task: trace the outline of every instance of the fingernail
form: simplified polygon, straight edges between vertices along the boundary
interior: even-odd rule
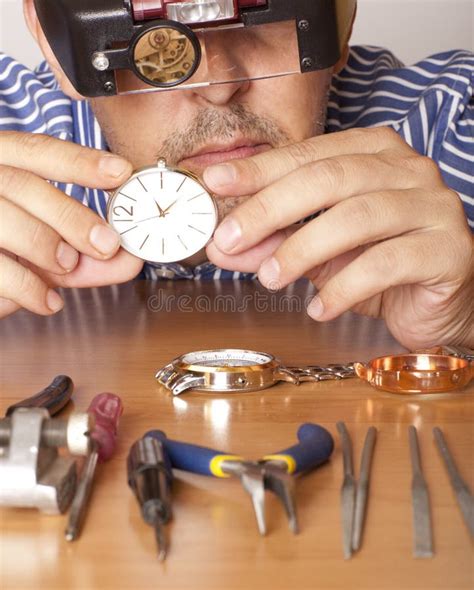
[[[122,176],[128,171],[129,167],[129,163],[125,160],[123,158],[112,155],[104,155],[100,160],[99,165],[99,169],[102,173],[112,177],[117,178]]]
[[[280,290],[281,286],[280,277],[281,270],[278,262],[275,258],[271,258],[262,263],[258,272],[258,276],[259,280],[263,286],[272,291],[276,291]]]
[[[242,236],[242,230],[239,223],[234,218],[229,218],[224,220],[217,229],[214,235],[214,243],[218,249],[224,252],[229,252],[237,246]]]
[[[99,224],[92,228],[89,239],[94,248],[102,254],[107,255],[114,253],[120,243],[120,236],[111,228],[105,225]]]
[[[64,303],[60,296],[53,289],[49,289],[47,293],[46,302],[48,307],[51,311],[56,312],[63,308]]]
[[[226,186],[234,183],[237,179],[236,169],[233,165],[225,164],[210,166],[204,172],[204,182],[211,188],[216,188]]]
[[[308,306],[307,311],[309,316],[316,320],[322,316],[324,312],[324,307],[322,302],[319,296],[315,296]]]
[[[79,253],[71,246],[65,242],[61,241],[57,247],[56,256],[57,261],[63,269],[67,271],[72,271],[76,267],[79,257]]]

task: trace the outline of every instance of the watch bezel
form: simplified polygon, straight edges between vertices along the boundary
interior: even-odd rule
[[[180,371],[190,371],[196,373],[231,373],[254,372],[262,371],[271,368],[280,367],[280,362],[272,354],[245,349],[227,348],[220,349],[212,349],[188,352],[175,359],[172,363],[175,368]],[[269,358],[267,362],[253,365],[221,366],[202,365],[194,363],[188,363],[183,359],[192,354],[196,355],[199,354],[203,355],[208,354],[224,353],[227,352],[232,352],[259,355]]]

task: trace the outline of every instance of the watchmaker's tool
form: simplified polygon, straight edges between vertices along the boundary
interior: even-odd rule
[[[148,434],[162,441],[174,468],[199,474],[224,478],[232,476],[239,477],[244,488],[251,498],[260,534],[266,535],[265,504],[265,490],[271,491],[280,499],[288,518],[290,528],[296,535],[299,531],[294,490],[294,475],[308,471],[327,461],[332,453],[334,444],[331,434],[319,425],[307,423],[300,426],[297,433],[299,444],[274,454],[265,456],[260,461],[246,461],[242,457],[191,444],[170,440],[160,431],[150,431]]]
[[[146,523],[154,527],[158,551],[158,557],[161,562],[166,558],[169,544],[163,527],[170,521],[172,515],[171,506],[171,492],[172,474],[171,465],[162,443],[154,437],[146,435],[141,439],[137,440],[131,447],[127,460],[128,482],[140,505],[142,516]]]
[[[112,393],[101,393],[94,397],[87,411],[94,419],[94,427],[90,434],[91,443],[90,452],[85,462],[70,509],[69,518],[65,533],[66,540],[72,541],[78,538],[85,518],[89,499],[92,489],[97,462],[103,462],[111,458],[115,450],[117,438],[118,421],[123,411],[121,399]]]
[[[457,347],[435,347],[434,352],[426,351],[409,354],[381,357],[365,363],[356,363],[297,366],[286,366],[271,354],[241,349],[218,349],[190,352],[176,358],[157,372],[154,378],[174,395],[179,395],[188,390],[195,390],[201,392],[221,392],[230,393],[256,391],[265,389],[283,381],[298,385],[304,382],[315,382],[353,378],[357,376],[379,389],[400,394],[423,394],[440,393],[461,388],[468,384],[474,375],[473,355]]]
[[[455,463],[454,459],[448,447],[447,442],[440,428],[436,426],[433,430],[435,441],[441,458],[444,464],[457,500],[458,505],[465,523],[472,538],[474,538],[474,499],[470,490],[467,484],[460,475]]]
[[[416,427],[410,425],[408,430],[409,438],[409,442],[412,471],[412,482],[411,487],[412,493],[413,515],[414,539],[414,556],[418,558],[428,558],[433,556],[433,544],[428,487],[422,472],[419,446]]]
[[[368,497],[370,474],[373,454],[376,440],[377,430],[375,427],[369,427],[366,436],[362,452],[359,474],[359,479],[357,485],[355,507],[353,532],[352,547],[353,551],[358,551],[360,547],[365,518]]]
[[[10,406],[6,412],[6,416],[10,416],[17,408],[43,408],[47,410],[52,417],[61,411],[67,404],[71,398],[74,386],[71,378],[65,375],[57,375],[50,384],[37,394]]]
[[[354,473],[351,437],[344,422],[338,421],[336,426],[341,438],[343,458],[343,467],[344,475],[341,490],[341,503],[343,534],[343,551],[345,559],[349,559],[354,551],[359,551],[365,519],[371,467],[377,432],[376,427],[370,427],[367,432],[362,452],[358,484],[355,478]]]
[[[89,441],[88,432],[91,427],[91,417],[87,414],[73,414],[66,420],[52,419],[45,408],[18,408],[8,417],[0,419],[0,506],[35,507],[46,513],[54,514],[64,512],[72,499],[76,484],[76,464],[73,458],[58,455],[58,448],[66,447],[72,455],[86,455],[89,451]]]

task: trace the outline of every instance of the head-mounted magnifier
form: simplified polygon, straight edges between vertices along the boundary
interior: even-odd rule
[[[55,55],[75,89],[85,97],[91,97],[196,87],[269,78],[331,68],[338,61],[351,24],[356,0],[35,0],[36,11],[45,35]]]

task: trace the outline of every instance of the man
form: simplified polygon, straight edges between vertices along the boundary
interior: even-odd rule
[[[206,251],[207,257],[190,260],[189,265],[145,266],[145,276],[215,277],[257,274],[263,285],[274,290],[306,275],[320,290],[307,311],[316,320],[329,320],[348,310],[384,318],[394,337],[411,349],[443,343],[474,346],[473,305],[474,266],[473,241],[468,222],[474,228],[474,105],[472,99],[474,56],[466,50],[442,54],[406,69],[386,51],[367,48],[348,49],[350,26],[344,32],[342,59],[332,69],[265,80],[241,81],[192,89],[82,100],[62,70],[39,24],[33,0],[23,0],[27,22],[47,61],[34,75],[4,56],[0,65],[0,83],[2,144],[1,209],[0,314],[4,316],[22,307],[43,315],[58,312],[64,303],[53,287],[97,286],[129,280],[139,273],[144,263],[119,248],[119,236],[104,222],[106,191],[122,184],[136,167],[153,164],[159,155],[200,175],[218,198],[223,219]],[[338,3],[353,13],[355,2]],[[44,179],[57,181],[58,189]],[[298,222],[313,217],[306,225]]]

